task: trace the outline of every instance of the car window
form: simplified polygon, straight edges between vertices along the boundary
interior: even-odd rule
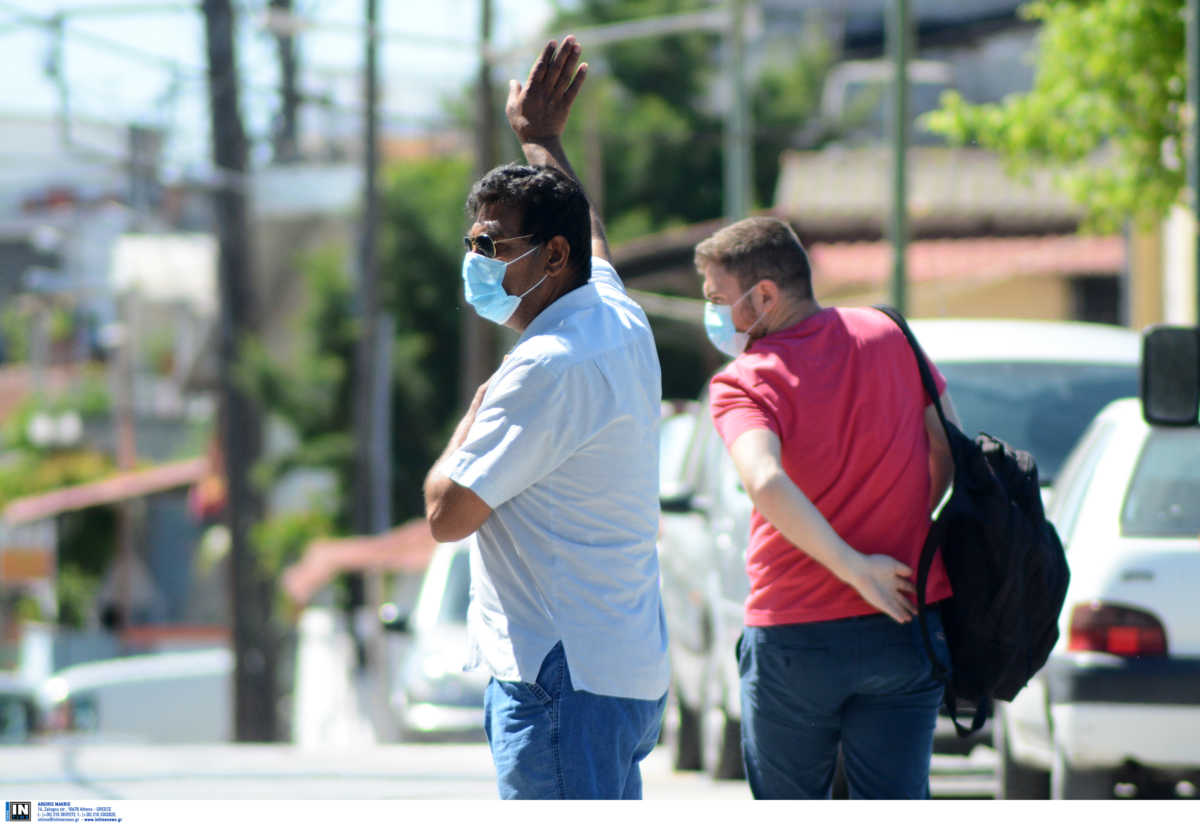
[[[1139,388],[1139,373],[1137,365],[1103,365],[1079,363],[987,362],[937,362],[947,381],[952,399],[967,433],[985,432],[1033,454],[1038,466],[1040,481],[1046,485],[1054,482],[1066,457],[1087,426],[1102,408],[1116,398],[1137,396]]]
[[[439,623],[452,624],[465,624],[467,620],[467,611],[470,597],[469,592],[470,587],[469,554],[461,551],[455,553],[450,563],[447,575],[444,594],[438,615]]]
[[[1122,535],[1140,537],[1194,537],[1200,533],[1200,429],[1160,430],[1151,433],[1143,448],[1128,488],[1121,515]]]
[[[1070,455],[1055,485],[1056,493],[1050,516],[1063,543],[1069,547],[1085,496],[1106,444],[1116,429],[1112,422],[1097,422],[1085,432],[1076,451]]]

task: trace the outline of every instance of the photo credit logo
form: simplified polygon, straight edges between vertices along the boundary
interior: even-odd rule
[[[5,802],[5,821],[13,821],[28,822],[32,821],[32,803],[28,801]]]

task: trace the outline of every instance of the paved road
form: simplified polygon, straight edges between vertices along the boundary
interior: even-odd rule
[[[225,745],[159,746],[82,743],[58,743],[27,747],[0,748],[0,798],[23,797],[46,800],[97,798],[115,800],[226,799],[361,799],[365,800],[410,799],[495,800],[494,770],[485,744],[412,744],[320,749],[280,745]],[[748,800],[750,796],[745,781],[713,781],[706,776],[672,771],[667,748],[658,748],[643,765],[646,800]],[[993,791],[992,751],[980,748],[969,759],[940,757],[935,765],[934,792],[939,797],[987,797]]]
[[[331,610],[309,609],[301,619],[291,745],[238,745],[230,744],[154,745],[86,740],[60,741],[25,747],[0,747],[0,798],[145,800],[214,799],[306,800],[311,799],[420,799],[487,800],[496,798],[494,772],[486,744],[394,744],[372,675],[353,676],[353,653],[342,619]],[[647,800],[747,800],[751,797],[744,781],[714,781],[702,774],[673,772],[669,746],[659,746],[643,764],[644,795]],[[951,798],[990,797],[994,792],[994,753],[979,746],[970,758],[936,757],[933,789],[936,796]]]

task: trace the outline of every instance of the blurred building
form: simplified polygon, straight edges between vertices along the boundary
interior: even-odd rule
[[[1014,179],[997,156],[976,148],[951,148],[915,124],[908,159],[909,244],[907,265],[909,313],[920,316],[1003,317],[1093,321],[1141,327],[1164,319],[1168,298],[1162,286],[1163,238],[1128,233],[1106,236],[1079,235],[1082,210],[1053,185],[1053,170],[1042,170]],[[886,55],[886,5],[870,0],[812,0],[802,3],[762,0],[761,51],[816,25],[842,55],[827,75],[819,115],[797,130],[793,149],[779,158],[780,174],[770,212],[790,222],[811,253],[817,299],[844,305],[875,303],[888,300],[893,256],[889,237],[893,152],[888,140],[889,106],[893,67]],[[911,5],[915,46],[910,67],[913,119],[936,107],[943,92],[954,89],[972,103],[994,102],[1033,86],[1036,25],[1017,16],[1020,3],[1001,0],[916,0]],[[618,266],[633,288],[697,300],[702,296],[692,260],[693,245],[724,224],[715,221],[646,237],[615,250]],[[663,340],[689,337],[676,326],[699,311],[642,294]],[[846,118],[858,106],[858,119]]]

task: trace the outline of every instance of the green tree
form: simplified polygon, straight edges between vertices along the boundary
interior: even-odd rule
[[[387,170],[383,203],[384,224],[379,257],[387,307],[395,320],[396,335],[392,352],[393,478],[393,520],[398,523],[423,514],[422,480],[440,453],[457,419],[460,345],[460,309],[462,241],[466,226],[465,200],[472,181],[472,164],[468,157],[450,156],[395,165]]]
[[[1037,47],[1037,72],[1033,90],[996,104],[973,105],[956,93],[946,93],[940,109],[926,116],[924,124],[956,144],[975,143],[1002,154],[1016,175],[1039,163],[1062,169],[1061,186],[1086,209],[1088,227],[1111,232],[1132,216],[1144,222],[1158,218],[1177,201],[1185,182],[1183,115],[1186,91],[1184,0],[1036,0],[1021,9],[1026,18],[1041,21]]]
[[[593,49],[584,41],[584,58],[592,69],[564,133],[564,142],[590,190],[601,192],[611,240],[616,244],[671,226],[711,219],[722,214],[722,125],[707,96],[719,65],[714,58],[721,38],[713,31],[698,31],[658,38],[640,38]],[[583,0],[575,9],[560,12],[551,27],[558,30],[700,10],[712,5],[698,0]],[[589,180],[595,170],[602,170],[603,181]]]
[[[590,193],[601,201],[610,240],[615,245],[671,227],[719,218],[723,213],[723,112],[717,108],[715,93],[722,69],[722,35],[716,31],[699,30],[670,36],[640,38],[593,48],[584,40],[584,57],[591,70],[563,137],[567,150]],[[761,67],[753,80],[754,144],[754,194],[758,207],[772,202],[781,153],[787,148],[815,148],[836,134],[817,123],[817,103],[834,53],[829,43],[811,34],[758,48],[753,64]],[[711,0],[582,0],[569,6],[561,5],[549,28],[554,31],[712,9]],[[473,123],[473,90],[467,89],[462,96],[445,104],[450,118],[466,129]],[[494,106],[502,111],[508,76],[500,75]],[[521,157],[512,135],[507,136],[508,160]],[[510,75],[523,77],[530,63],[524,62]]]
[[[392,351],[392,520],[398,523],[423,513],[421,482],[445,442],[457,403],[459,270],[465,199],[471,172],[469,159],[451,156],[401,164],[385,171],[380,248],[380,296],[396,323]],[[314,517],[283,514],[269,519],[255,531],[258,549],[275,573],[296,558],[310,539],[352,530],[350,498],[354,491],[353,375],[356,345],[362,330],[354,311],[354,283],[348,271],[346,249],[330,246],[305,255],[297,263],[307,287],[306,307],[297,322],[297,353],[285,361],[273,357],[261,342],[251,341],[244,345],[242,378],[267,412],[286,423],[296,436],[295,447],[262,460],[255,471],[256,482],[269,487],[289,471],[301,467],[331,470],[337,480],[337,495]]]

